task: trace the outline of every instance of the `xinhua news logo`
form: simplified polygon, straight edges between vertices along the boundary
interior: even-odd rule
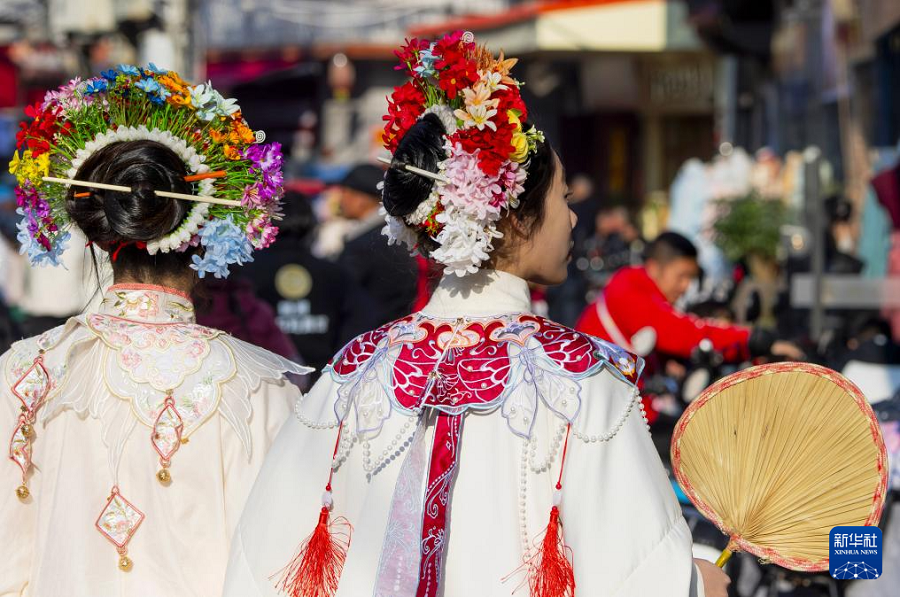
[[[878,527],[864,526],[842,526],[832,528],[830,535],[830,551],[829,566],[832,577],[836,579],[878,579],[882,573],[882,531]]]

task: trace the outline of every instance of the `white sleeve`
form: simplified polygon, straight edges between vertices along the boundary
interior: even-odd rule
[[[668,597],[702,597],[697,572],[693,564],[692,537],[638,405],[634,388],[606,370],[582,381],[581,410],[572,428],[579,433],[571,438],[565,466],[561,508],[567,544],[572,548],[579,591],[583,594],[622,597],[653,595]],[[618,424],[620,428],[609,441],[584,441],[583,436],[598,436],[614,430]]]
[[[39,505],[34,501],[40,494],[40,474],[35,471],[30,472],[28,485],[33,494],[25,502],[19,501],[15,489],[21,484],[22,472],[15,462],[7,457],[3,457],[0,466],[0,477],[3,481],[3,486],[0,492],[0,526],[7,540],[0,542],[0,596],[9,597],[23,595],[28,590],[29,578],[32,571],[33,550],[36,539],[36,513]],[[0,389],[0,433],[6,442],[18,425],[19,403],[4,380]],[[8,351],[0,360],[0,371],[4,371],[10,353]],[[35,445],[40,449],[40,442]]]

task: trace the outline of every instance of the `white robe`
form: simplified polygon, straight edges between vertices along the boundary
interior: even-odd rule
[[[0,433],[12,438],[23,406],[12,390],[27,397],[46,388],[50,392],[36,413],[30,467],[22,452],[23,438],[18,432],[12,441],[13,456],[25,466],[30,497],[21,502],[14,493],[24,474],[16,460],[4,458],[0,470],[5,487],[0,493],[0,595],[44,597],[112,597],[213,596],[221,593],[232,533],[267,450],[300,394],[296,387],[282,380],[282,371],[301,373],[307,369],[218,331],[194,324],[193,306],[185,296],[158,287],[120,284],[108,290],[98,313],[79,316],[41,336],[22,340],[0,358],[3,392],[0,402]],[[121,572],[116,546],[94,526],[114,487],[144,517],[125,547],[134,567]],[[163,486],[156,477],[162,461],[150,438],[169,389],[181,420],[183,444],[171,427],[162,430],[164,452],[178,444],[170,459],[171,484]],[[41,349],[49,380],[30,369]],[[115,535],[128,532],[135,519],[124,517]]]
[[[464,413],[456,477],[451,491],[447,546],[443,563],[442,594],[447,597],[528,595],[521,567],[525,545],[531,545],[547,525],[560,468],[560,444],[567,422],[547,405],[571,415],[573,437],[569,439],[560,509],[565,543],[571,548],[577,596],[682,597],[704,595],[692,562],[691,536],[639,409],[636,390],[611,363],[595,368],[585,377],[562,375],[548,360],[533,337],[520,347],[509,344],[510,376],[505,383],[519,383],[490,408]],[[404,580],[418,572],[418,563],[402,560],[396,556],[406,523],[419,533],[420,520],[392,517],[391,510],[405,500],[422,510],[422,478],[400,477],[401,470],[416,470],[410,462],[427,454],[435,428],[432,408],[417,417],[399,406],[393,394],[398,385],[397,351],[388,347],[415,336],[416,330],[393,328],[369,361],[383,360],[361,375],[325,374],[296,408],[298,417],[288,422],[272,446],[242,515],[233,545],[225,589],[226,597],[275,596],[278,575],[316,524],[335,446],[337,418],[345,398],[351,403],[334,475],[332,517],[345,517],[353,526],[352,539],[337,594],[342,597],[382,596],[413,597],[415,593]],[[413,328],[420,317],[458,322],[460,318],[485,320],[529,312],[529,289],[523,280],[502,272],[484,272],[464,279],[445,278],[422,313],[413,318]],[[544,370],[538,401],[528,377],[517,373],[528,351]],[[580,411],[557,394],[571,387],[580,397]],[[345,348],[334,364],[354,359],[353,348]],[[536,406],[526,418],[509,405],[528,408],[529,403]],[[589,338],[596,349],[618,349]],[[596,438],[604,434],[613,436],[607,442]]]

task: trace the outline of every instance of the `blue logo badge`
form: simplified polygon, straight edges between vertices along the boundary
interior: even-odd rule
[[[878,527],[870,526],[839,526],[832,529],[830,535],[830,551],[829,566],[832,577],[836,579],[878,579],[882,573],[882,531]]]

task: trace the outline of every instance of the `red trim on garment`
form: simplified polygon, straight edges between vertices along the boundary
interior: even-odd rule
[[[111,286],[106,290],[109,292],[113,292],[117,290],[123,290],[127,291],[138,290],[143,290],[159,292],[176,295],[181,297],[191,302],[191,298],[187,293],[173,288],[160,285],[137,283],[118,283]]]

